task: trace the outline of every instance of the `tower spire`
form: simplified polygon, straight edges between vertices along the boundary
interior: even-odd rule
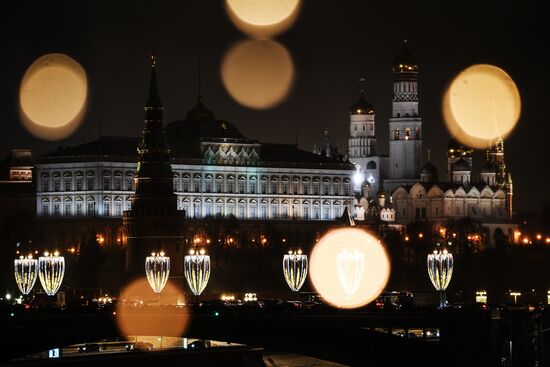
[[[199,103],[202,102],[201,87],[201,53],[200,46],[198,46],[197,51],[197,100]]]
[[[162,107],[162,103],[160,99],[157,82],[156,73],[156,56],[154,52],[151,52],[151,73],[149,91],[146,103],[146,107],[152,107],[150,108],[158,107]]]

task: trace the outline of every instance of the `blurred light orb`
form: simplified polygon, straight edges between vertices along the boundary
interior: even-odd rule
[[[498,137],[503,139],[512,132],[518,121],[521,111],[521,98],[517,87],[512,78],[503,70],[495,66],[486,64],[477,64],[469,67],[460,72],[449,85],[443,99],[443,113],[447,128],[452,136],[464,144],[471,147],[481,149],[490,147]]]
[[[341,308],[358,308],[376,299],[383,290],[389,278],[390,272],[390,261],[384,248],[376,237],[363,230],[355,228],[343,228],[329,232],[315,246],[310,257],[310,275],[313,285],[326,302]]]
[[[260,39],[268,39],[286,30],[292,26],[297,19],[301,5],[301,0],[226,0],[226,10],[230,19],[239,30],[253,38]]]
[[[269,109],[281,103],[288,95],[293,84],[294,76],[294,67],[292,58],[286,48],[276,41],[267,41],[247,40],[236,43],[225,55],[221,67],[221,74],[223,83],[227,91],[235,101],[246,107],[259,110]]]
[[[72,134],[79,126],[85,114],[88,91],[88,83],[86,73],[82,66],[76,61],[67,55],[54,53],[42,56],[32,63],[23,76],[20,87],[19,96],[19,106],[20,116],[24,126],[32,135],[41,139],[54,140],[62,139]]]
[[[119,329],[124,336],[137,335],[182,336],[188,323],[188,312],[174,312],[177,305],[185,304],[184,295],[180,288],[171,281],[167,282],[161,294],[155,293],[150,286],[147,278],[139,278],[125,287],[121,292],[116,310],[116,320]]]

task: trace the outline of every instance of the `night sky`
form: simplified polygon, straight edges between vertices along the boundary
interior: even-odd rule
[[[29,147],[38,155],[61,146],[74,145],[97,138],[100,127],[102,135],[138,136],[143,124],[143,111],[149,75],[149,52],[154,49],[158,57],[158,79],[167,122],[184,118],[187,111],[194,106],[197,93],[197,53],[201,49],[202,93],[206,105],[218,118],[234,123],[245,136],[267,142],[294,143],[297,128],[299,147],[309,151],[327,127],[332,140],[345,152],[349,127],[349,106],[358,99],[359,77],[367,77],[366,96],[375,106],[377,134],[381,153],[388,153],[388,122],[391,106],[392,81],[391,62],[400,51],[403,38],[409,40],[409,48],[420,65],[420,112],[423,119],[424,149],[431,148],[433,161],[442,174],[446,168],[445,150],[449,137],[443,124],[440,105],[445,86],[455,74],[471,64],[488,63],[501,67],[511,75],[520,89],[523,109],[521,119],[515,131],[505,142],[506,162],[513,175],[515,210],[537,209],[550,198],[546,140],[550,137],[550,129],[545,112],[550,99],[548,70],[550,65],[544,54],[548,45],[545,12],[526,2],[486,2],[481,8],[478,1],[442,2],[386,1],[304,1],[298,20],[291,29],[277,38],[292,54],[297,74],[293,89],[287,100],[273,109],[262,111],[251,110],[239,105],[226,92],[220,78],[220,65],[224,54],[234,43],[246,37],[229,21],[222,1],[12,1],[4,4],[0,17],[2,55],[0,59],[2,123],[0,127],[0,154],[5,155],[10,149]],[[88,73],[90,93],[88,112],[80,129],[68,139],[55,142],[42,141],[27,133],[19,121],[17,103],[19,83],[27,67],[41,55],[54,52],[66,53],[81,63]],[[474,178],[479,170],[482,155],[478,153],[474,161]]]

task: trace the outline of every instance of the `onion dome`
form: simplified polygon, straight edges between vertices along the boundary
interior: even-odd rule
[[[353,104],[350,108],[350,112],[352,115],[369,114],[374,114],[374,108],[372,104],[365,99],[363,90],[360,91],[360,96],[357,102]]]
[[[197,99],[197,103],[194,108],[187,112],[186,120],[191,121],[214,121],[215,119],[213,113],[203,105],[202,101],[202,97],[199,96]]]
[[[496,172],[496,168],[494,164],[493,164],[489,161],[485,161],[484,165],[482,167],[480,172],[483,174],[483,173],[488,174],[495,174]]]
[[[402,46],[402,50],[400,54],[394,59],[393,66],[393,73],[414,73],[418,72],[418,65],[416,61],[409,52],[407,44],[407,40],[404,40]]]
[[[436,176],[438,175],[438,171],[435,165],[428,161],[421,169],[421,174],[432,175]]]
[[[469,171],[471,170],[470,166],[468,162],[462,158],[459,159],[459,160],[455,162],[452,166],[452,170],[455,171]]]

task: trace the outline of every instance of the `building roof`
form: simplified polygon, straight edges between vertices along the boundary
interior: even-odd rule
[[[402,49],[400,55],[396,56],[393,62],[393,71],[396,73],[409,73],[418,71],[418,64],[411,54],[408,48],[407,41],[408,40],[404,40],[402,44]]]
[[[34,163],[34,159],[32,153],[30,149],[12,149],[0,163],[0,180],[5,180],[9,179],[10,171],[10,167],[32,167]]]
[[[483,173],[496,173],[497,169],[495,165],[489,161],[485,161],[485,162],[482,167],[480,172]]]
[[[426,174],[438,176],[438,171],[435,165],[433,165],[429,160],[421,169],[421,174]]]
[[[452,166],[452,170],[455,171],[470,171],[471,169],[471,168],[468,162],[462,158],[459,159],[459,160],[455,162]]]
[[[95,156],[113,156],[134,157],[137,161],[137,147],[140,139],[136,137],[127,137],[101,136],[96,140],[78,145],[69,147],[64,147],[60,146],[57,150],[42,156],[43,158],[50,157],[72,157]]]
[[[358,101],[351,105],[350,109],[350,113],[353,114],[373,114],[375,113],[373,105],[365,99],[364,94],[364,90],[360,90],[360,96],[358,100]]]

